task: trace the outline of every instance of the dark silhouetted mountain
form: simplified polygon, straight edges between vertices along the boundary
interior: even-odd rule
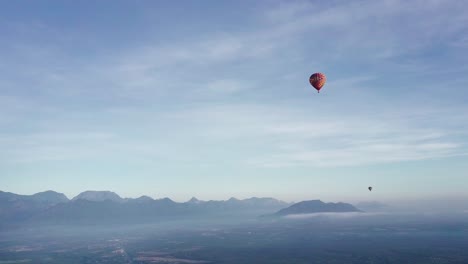
[[[256,206],[265,207],[270,207],[268,206],[277,207],[284,207],[289,205],[291,205],[287,203],[273,198],[263,198],[253,197],[251,198],[250,198],[242,200],[243,203],[249,206],[258,207]]]
[[[177,216],[177,207],[166,206],[165,202],[161,202],[157,200],[152,201],[148,200],[144,201],[135,199],[127,202],[115,202],[110,200],[100,201],[92,201],[80,199],[64,204],[60,204],[36,215],[32,218],[30,222],[38,223],[61,224],[112,224],[123,223],[127,224],[134,223],[144,223],[158,221],[162,219],[171,219],[171,217]]]
[[[196,197],[192,197],[188,202],[187,200],[187,203],[194,204],[199,204],[205,202],[200,200],[199,201]]]
[[[319,200],[312,200],[308,201],[304,201],[294,204],[289,207],[280,210],[273,215],[282,216],[294,214],[308,214],[313,213],[334,212],[338,213],[343,212],[362,212],[353,206],[353,205],[345,203],[325,203]]]
[[[142,196],[136,199],[128,198],[123,199],[115,193],[108,191],[85,191],[69,201],[63,194],[49,191],[27,196],[0,192],[0,225],[11,223],[19,225],[23,223],[32,224],[103,224],[122,223],[126,224],[139,223],[151,223],[156,221],[188,219],[212,219],[216,217],[228,218],[250,216],[255,217],[262,214],[275,212],[288,206],[290,204],[271,198],[259,198],[255,197],[241,200],[234,198],[224,201],[201,201],[195,198],[183,203],[176,202],[168,198],[156,199],[146,196]]]
[[[273,198],[252,198],[240,200],[233,197],[226,201],[214,201],[212,200],[201,203],[198,203],[198,205],[208,211],[222,211],[237,212],[239,211],[256,213],[257,215],[274,211],[287,207],[289,204],[285,202],[277,200]]]
[[[209,219],[215,217],[248,216],[256,217],[261,214],[274,212],[288,205],[287,203],[270,198],[253,198],[242,200],[234,199],[230,199],[226,201],[202,201],[191,199],[191,201],[183,203],[177,203],[168,198],[158,199],[154,200],[148,197],[141,197],[136,199],[125,199],[124,202],[115,202],[108,199],[104,201],[91,201],[83,199],[76,199],[68,203],[58,205],[36,215],[31,220],[36,223],[63,224],[67,223],[80,224],[84,223],[88,224],[100,224],[123,223],[127,224],[136,223],[145,223],[169,220],[192,219]]]
[[[68,202],[69,200],[64,194],[48,190],[50,191],[41,192],[31,195],[31,199],[40,202],[46,203],[51,205],[55,205],[55,204]]]
[[[113,192],[109,191],[86,191],[81,193],[72,199],[72,201],[81,200],[79,199],[84,200],[98,202],[109,200],[110,201],[117,202],[121,202],[125,201],[120,196]]]
[[[232,197],[225,202],[233,204],[240,202],[240,200],[234,197]]]
[[[66,203],[70,200],[63,194],[52,191],[41,192],[33,195],[20,195],[12,193],[0,191],[0,222],[11,221],[20,221],[28,218],[35,214],[61,203]]]
[[[8,192],[6,192],[0,191],[0,201],[16,201],[20,200],[25,201],[31,201],[39,203],[41,203],[49,205],[54,205],[59,203],[68,202],[69,200],[64,194],[53,191],[47,191],[41,192],[31,195],[21,195]]]
[[[150,202],[155,200],[154,199],[148,196],[145,196],[145,195],[135,199],[128,198],[124,199],[129,202],[144,203]]]
[[[176,204],[176,202],[175,202],[169,198],[165,197],[165,198],[154,200],[157,202],[162,204],[171,205]]]

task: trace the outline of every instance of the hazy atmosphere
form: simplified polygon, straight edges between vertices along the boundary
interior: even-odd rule
[[[202,199],[227,199],[231,197],[272,196],[290,201],[320,197],[329,200],[368,200],[367,185],[375,186],[372,198],[381,200],[466,197],[468,185],[467,171],[468,77],[468,30],[467,3],[462,1],[356,1],[349,3],[334,1],[218,1],[184,2],[162,1],[103,1],[91,3],[70,1],[36,1],[25,4],[6,0],[0,7],[0,189],[23,194],[30,194],[51,189],[64,193],[71,198],[84,190],[112,190],[125,197],[136,197],[145,194],[155,198],[168,196],[180,202],[195,196]],[[326,72],[328,81],[323,92],[317,94],[308,83],[308,76],[315,71]]]
[[[468,22],[468,1],[413,0],[351,1],[280,0],[128,1],[36,1],[0,1],[0,264],[32,263],[63,264],[119,263],[126,264],[182,263],[260,264],[285,263],[394,264],[468,264]]]

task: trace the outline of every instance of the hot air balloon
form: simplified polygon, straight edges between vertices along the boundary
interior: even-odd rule
[[[370,186],[368,187],[369,191],[372,191],[372,187]]]
[[[310,84],[319,92],[320,92],[320,90],[324,85],[326,81],[326,76],[322,73],[315,73],[311,75],[309,79]]]

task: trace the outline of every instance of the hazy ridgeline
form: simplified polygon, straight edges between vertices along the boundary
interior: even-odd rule
[[[255,198],[240,200],[234,198],[224,201],[200,201],[194,198],[184,203],[177,203],[167,198],[157,200],[147,197],[135,199],[124,199],[111,192],[85,192],[71,200],[55,192],[47,192],[29,196],[22,196],[0,192],[2,224],[0,231],[0,263],[256,263],[467,263],[468,225],[468,214],[463,204],[448,203],[445,207],[438,209],[428,201],[402,205],[388,205],[376,202],[365,202],[354,205],[343,203],[326,203],[314,200],[290,204],[270,198]]]

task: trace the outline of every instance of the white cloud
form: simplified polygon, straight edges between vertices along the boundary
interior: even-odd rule
[[[465,15],[466,5],[462,3],[453,3],[448,5],[444,2],[410,1],[358,2],[341,5],[332,4],[318,5],[314,3],[301,1],[297,2],[284,2],[266,11],[265,20],[253,25],[250,29],[244,32],[219,32],[201,34],[199,38],[177,43],[152,45],[150,42],[146,47],[128,51],[120,55],[118,60],[104,63],[101,68],[108,72],[105,76],[115,80],[114,87],[133,87],[128,93],[144,94],[160,90],[182,89],[186,88],[199,90],[205,87],[211,92],[213,87],[194,84],[186,79],[209,79],[213,73],[212,69],[219,69],[235,63],[248,64],[262,62],[268,64],[268,60],[275,58],[279,66],[295,57],[310,60],[311,55],[315,57],[313,63],[322,62],[322,67],[343,59],[373,63],[384,63],[381,67],[400,65],[401,69],[408,68],[421,70],[423,66],[433,70],[439,69],[426,63],[422,63],[415,59],[397,63],[388,59],[405,54],[416,54],[427,47],[445,41],[456,38],[467,28],[468,20]],[[241,89],[236,85],[224,83],[226,90],[247,91],[249,87]],[[203,93],[195,93],[191,96],[203,95]],[[284,58],[278,58],[282,54],[287,54]],[[139,93],[139,89],[150,87]],[[197,73],[193,74],[193,69],[197,69]]]
[[[3,136],[0,144],[4,151],[4,160],[28,161],[49,160],[68,160],[88,158],[115,157],[123,154],[143,159],[153,157],[158,159],[164,156],[175,161],[200,161],[200,149],[209,155],[203,157],[209,159],[215,153],[234,147],[239,156],[231,162],[242,163],[246,159],[262,166],[273,164],[279,166],[309,164],[313,166],[373,163],[383,161],[372,155],[379,153],[386,154],[386,161],[399,156],[401,160],[417,158],[431,157],[436,153],[446,152],[450,155],[462,146],[452,143],[443,142],[445,134],[428,130],[414,131],[412,135],[407,135],[405,128],[395,127],[390,130],[392,124],[381,125],[377,120],[355,120],[329,117],[321,119],[308,118],[307,113],[296,109],[247,104],[237,105],[222,105],[218,106],[192,107],[185,110],[158,113],[132,112],[111,112],[109,117],[125,118],[127,126],[139,127],[138,134],[120,131],[102,124],[84,131],[71,131],[74,127],[64,120],[60,121],[64,128],[59,130],[44,127],[46,132],[20,134]],[[259,148],[258,152],[249,152],[249,147]],[[374,130],[362,131],[373,124]]]
[[[466,109],[422,109],[421,102],[410,107],[359,95],[359,103],[379,106],[379,112],[355,109],[344,110],[339,106],[314,102],[315,106],[296,107],[294,101],[287,105],[276,105],[280,100],[254,104],[228,104],[222,101],[202,107],[192,104],[195,98],[206,98],[213,94],[224,100],[229,95],[260,88],[256,82],[241,75],[218,76],[218,70],[222,69],[228,72],[230,66],[239,64],[243,66],[261,65],[257,72],[270,71],[267,76],[277,75],[279,80],[291,65],[305,65],[303,60],[293,61],[298,57],[307,61],[307,67],[318,64],[332,68],[336,65],[362,60],[377,67],[385,74],[385,68],[401,64],[400,70],[411,72],[437,70],[439,68],[421,62],[412,56],[401,63],[389,60],[407,52],[419,51],[437,42],[464,43],[463,30],[467,29],[466,2],[420,1],[374,1],[346,3],[342,5],[331,3],[320,5],[306,1],[282,3],[259,15],[258,23],[243,32],[205,32],[195,39],[171,43],[149,42],[141,46],[96,57],[84,63],[69,58],[62,49],[21,46],[22,55],[29,58],[22,72],[33,72],[29,81],[49,98],[59,101],[63,99],[83,100],[82,106],[87,107],[90,100],[101,99],[104,108],[112,109],[115,97],[130,98],[151,98],[152,104],[157,105],[159,95],[163,95],[176,105],[182,96],[188,95],[179,108],[190,105],[183,111],[176,107],[164,110],[133,106],[121,113],[128,125],[144,125],[148,132],[161,136],[159,125],[172,132],[158,140],[150,136],[138,142],[125,138],[118,149],[136,153],[140,150],[151,155],[165,151],[176,160],[181,157],[170,147],[185,153],[186,157],[196,156],[195,149],[208,145],[229,144],[235,141],[241,157],[251,164],[262,166],[334,166],[357,165],[448,157],[454,155],[465,155],[466,147],[460,140],[452,137],[458,133],[465,137]],[[83,154],[94,148],[96,142],[105,141],[103,152],[112,152],[118,144],[108,139],[95,138],[78,146],[73,138],[84,140],[79,136],[56,137],[55,148],[45,146],[53,139],[42,137],[37,141],[44,145],[27,155],[29,148],[20,144],[14,148],[18,156],[38,157],[47,152],[63,154],[54,156],[68,157],[64,153],[72,149],[83,148]],[[362,86],[381,77],[367,74],[345,79],[330,79],[327,86],[346,94],[364,92],[348,88]],[[1,109],[8,108],[8,114],[0,113],[0,122],[18,122],[14,114],[21,116],[21,104],[26,103],[30,112],[32,108],[42,109],[48,105],[35,102],[33,108],[31,102],[40,96],[30,100],[15,100],[0,98],[4,103]],[[39,129],[50,130],[67,122],[66,117],[46,118],[53,125]],[[28,139],[17,136],[26,142],[38,137],[32,133]],[[162,150],[148,151],[151,146],[162,146]],[[97,111],[96,116],[106,121],[107,116]],[[175,146],[162,145],[163,140],[174,142]],[[254,145],[260,151],[250,152],[249,145]],[[43,63],[51,61],[56,62],[51,67]],[[37,91],[28,86],[26,92]],[[335,100],[332,104],[347,104]],[[57,107],[67,109],[66,103]],[[48,29],[49,34],[60,34]]]
[[[220,93],[235,93],[241,91],[245,89],[249,89],[250,87],[251,86],[240,81],[229,79],[221,79],[210,82],[206,85],[206,89],[211,92]]]
[[[367,1],[352,2],[338,5],[333,3],[323,5],[316,3],[300,1],[289,4],[281,4],[277,9],[273,9],[266,12],[266,20],[278,26],[279,34],[284,37],[309,33],[316,37],[316,42],[326,43],[327,50],[339,56],[345,56],[349,57],[355,55],[362,56],[366,59],[375,58],[386,59],[423,48],[459,36],[467,27],[468,18],[464,15],[468,7],[465,2],[453,2],[449,3],[442,1]],[[310,50],[315,50],[313,46],[318,46],[313,43],[307,42],[313,45]]]
[[[340,4],[335,3],[319,4],[306,1],[288,2],[273,5],[259,13],[259,19],[243,32],[203,32],[195,39],[166,42],[157,39],[131,49],[111,51],[83,63],[68,56],[65,48],[57,45],[33,46],[21,45],[21,57],[27,58],[24,72],[28,72],[28,78],[44,90],[54,95],[64,93],[73,96],[80,95],[104,98],[109,96],[139,98],[143,98],[150,95],[155,98],[161,95],[174,94],[174,90],[189,90],[206,88],[210,92],[213,88],[209,85],[197,85],[198,81],[212,78],[213,69],[225,69],[233,63],[239,63],[243,65],[256,64],[263,70],[271,66],[270,62],[274,60],[278,69],[286,69],[296,57],[308,61],[308,66],[317,65],[324,67],[332,67],[344,57],[347,62],[356,60],[373,63],[377,60],[385,59],[385,64],[400,65],[387,59],[412,51],[417,51],[435,43],[446,41],[453,43],[459,42],[463,43],[463,32],[467,29],[468,19],[465,15],[468,6],[464,2],[420,1],[369,1]],[[424,67],[435,68],[413,59],[403,63],[402,67],[420,70]],[[61,34],[49,25],[33,28],[57,39]],[[242,89],[232,83],[225,84],[226,90],[246,91],[255,86],[247,86]],[[67,33],[67,38],[61,39],[61,44],[74,39],[71,33]],[[192,93],[191,96],[203,96],[205,93]],[[223,80],[237,77],[219,77]],[[42,64],[46,61],[55,63]]]
[[[212,107],[192,108],[186,110],[164,114],[159,121],[180,124],[172,130],[178,131],[178,139],[201,148],[219,144],[232,148],[231,144],[235,145],[236,153],[240,153],[235,162],[246,162],[250,165],[268,167],[303,166],[321,167],[326,166],[351,166],[442,158],[455,156],[466,155],[468,151],[462,139],[458,139],[454,136],[466,136],[466,132],[461,132],[457,125],[461,119],[467,121],[463,110],[446,113],[454,118],[443,123],[434,122],[443,115],[434,109],[424,114],[420,105],[418,111],[409,112],[396,110],[380,114],[354,117],[350,114],[342,114],[331,113],[323,118],[311,117],[310,112],[301,108],[260,105],[224,105]],[[200,145],[193,143],[194,139],[200,141]],[[251,151],[252,146],[259,151]]]
[[[361,217],[367,217],[383,215],[389,215],[389,213],[382,212],[376,213],[354,212],[343,212],[339,213],[320,213],[298,214],[293,214],[282,217],[286,219],[297,220],[305,219],[322,218],[341,219],[345,219]]]

